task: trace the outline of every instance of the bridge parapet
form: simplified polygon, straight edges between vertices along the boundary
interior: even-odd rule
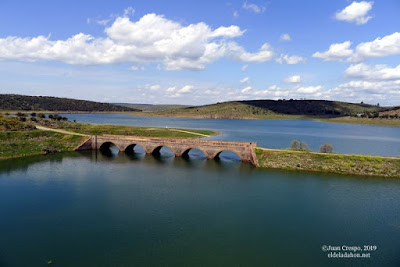
[[[169,148],[174,152],[175,156],[186,156],[190,149],[199,149],[206,155],[207,159],[213,159],[219,155],[222,151],[227,150],[235,152],[240,157],[242,161],[249,162],[256,166],[257,164],[255,153],[255,149],[257,145],[255,142],[240,142],[230,141],[208,140],[185,138],[168,138],[146,137],[127,136],[117,135],[104,135],[100,136],[93,136],[80,146],[77,150],[89,149],[98,150],[106,143],[111,143],[118,147],[119,151],[125,151],[129,146],[136,145],[140,145],[148,155],[165,146]]]

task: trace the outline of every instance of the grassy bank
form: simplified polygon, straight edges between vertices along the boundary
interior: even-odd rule
[[[293,170],[300,171],[311,171],[343,174],[373,176],[390,177],[395,177],[400,178],[400,158],[383,157],[375,156],[354,155],[336,154],[328,154],[309,152],[286,150],[279,150],[256,148],[256,154],[259,167],[267,168]]]
[[[25,156],[39,154],[43,154],[62,151],[71,151],[85,140],[87,137],[71,135],[67,135],[54,132],[35,130],[30,130],[28,131],[4,131],[0,132],[0,159]]]
[[[168,128],[146,127],[129,126],[113,125],[104,125],[83,123],[59,121],[48,120],[44,120],[38,121],[38,124],[44,126],[51,128],[67,130],[68,131],[82,134],[93,135],[113,134],[114,135],[129,135],[149,137],[189,138],[196,138],[206,136],[214,135],[218,134],[218,132],[207,130]]]

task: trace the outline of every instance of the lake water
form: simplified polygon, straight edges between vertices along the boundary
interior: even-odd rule
[[[0,266],[43,266],[50,260],[57,266],[400,266],[400,181],[393,179],[381,179],[301,172],[277,171],[257,169],[249,164],[227,160],[216,161],[199,158],[187,159],[139,154],[129,155],[124,153],[108,156],[100,152],[85,151],[31,157],[0,161]],[[379,247],[368,259],[328,259],[327,254],[321,250],[322,245],[341,246],[358,246],[371,245]]]
[[[171,127],[214,130],[222,133],[220,135],[211,137],[208,139],[253,142],[257,142],[259,146],[267,148],[286,148],[290,146],[291,141],[295,139],[306,142],[312,151],[318,151],[320,144],[329,143],[333,145],[335,151],[339,153],[362,154],[393,156],[400,156],[400,127],[391,127],[364,125],[333,123],[328,123],[309,120],[244,120],[210,119],[176,118],[148,117],[135,117],[125,114],[62,114],[72,120],[102,124],[134,125],[139,126],[166,127]]]
[[[400,266],[400,180],[313,173],[259,169],[226,156],[217,161],[207,160],[195,151],[189,159],[176,158],[162,150],[161,156],[119,153],[113,149],[109,151],[90,151],[61,153],[0,161],[0,266],[42,266],[51,261],[57,266]],[[324,142],[332,143],[338,152],[399,155],[399,128],[284,120],[276,121],[222,120],[132,117],[122,114],[106,114],[84,115],[68,114],[69,118],[87,122],[150,126],[213,129],[223,133],[213,139],[256,141],[263,147],[286,148],[292,139],[304,140],[315,150]],[[331,259],[320,249],[324,246],[377,246],[368,259]]]

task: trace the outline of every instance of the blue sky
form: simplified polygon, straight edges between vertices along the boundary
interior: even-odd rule
[[[0,57],[0,93],[12,93],[34,95],[46,95],[112,102],[203,104],[242,99],[328,99],[386,105],[400,105],[400,2],[396,0],[374,1],[291,1],[287,0],[253,1],[150,1],[40,1],[2,0],[0,4]]]

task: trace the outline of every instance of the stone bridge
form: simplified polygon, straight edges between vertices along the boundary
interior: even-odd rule
[[[187,138],[165,138],[143,137],[116,135],[104,135],[100,136],[92,136],[75,150],[97,150],[114,145],[121,151],[132,151],[136,145],[140,145],[144,149],[147,154],[158,153],[162,147],[167,147],[172,150],[175,156],[186,157],[191,149],[199,149],[206,155],[207,159],[212,159],[217,158],[222,151],[231,151],[235,153],[245,162],[249,162],[256,166],[257,162],[255,153],[256,143],[248,142],[219,141],[213,140],[207,140]]]

